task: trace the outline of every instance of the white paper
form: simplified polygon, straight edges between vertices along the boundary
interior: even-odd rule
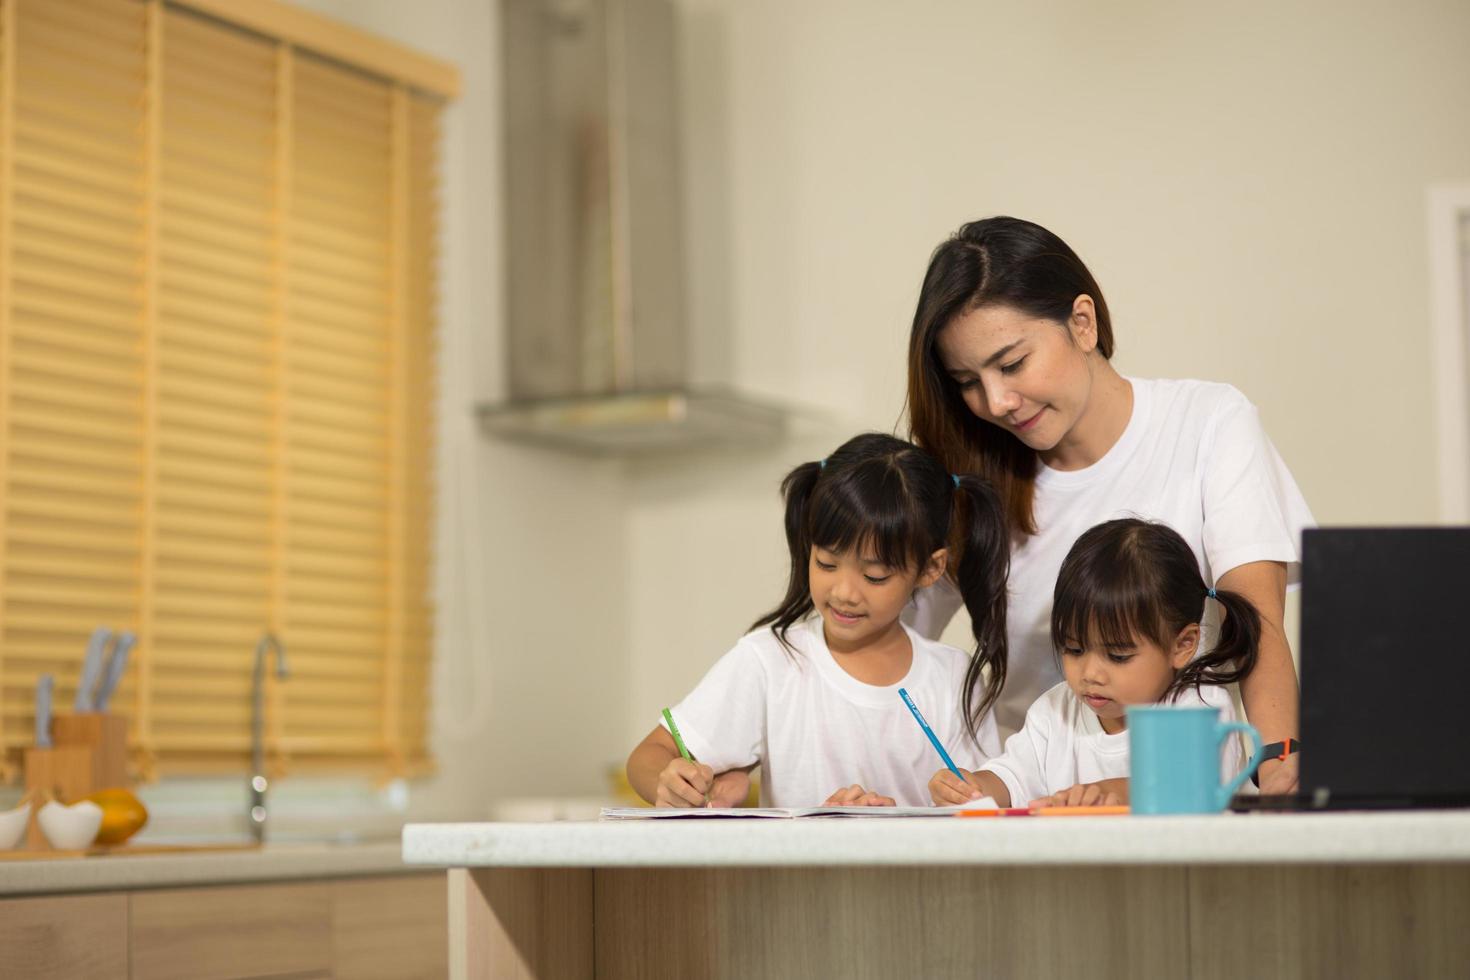
[[[761,818],[787,819],[821,817],[893,818],[900,817],[948,817],[965,810],[999,809],[996,803],[991,797],[982,797],[961,805],[920,807],[886,806],[826,806],[802,808],[761,808],[739,807],[734,808],[604,807],[601,811],[601,818],[607,820],[689,818]]]

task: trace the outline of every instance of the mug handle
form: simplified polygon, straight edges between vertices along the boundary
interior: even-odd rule
[[[1232,797],[1260,765],[1263,746],[1263,741],[1257,729],[1246,722],[1222,722],[1217,727],[1217,748],[1232,732],[1239,731],[1245,734],[1255,744],[1248,757],[1249,761],[1239,774],[1228,784],[1218,787],[1216,809],[1223,810],[1227,808]]]

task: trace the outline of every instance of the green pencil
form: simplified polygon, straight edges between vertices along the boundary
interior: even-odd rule
[[[683,740],[677,725],[669,709],[665,708],[662,713],[664,719],[668,726],[677,747],[682,757],[688,761],[695,762]]]
[[[697,763],[687,748],[669,709],[665,708],[662,713],[663,717],[669,728],[670,732],[681,755],[687,761]],[[709,805],[709,794],[705,793],[705,804]]]

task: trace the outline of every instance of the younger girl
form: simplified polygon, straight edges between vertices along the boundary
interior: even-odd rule
[[[977,765],[1000,749],[989,709],[1004,675],[1007,541],[999,498],[982,478],[951,476],[931,455],[890,435],[864,434],[851,439],[825,460],[799,465],[782,482],[791,568],[786,597],[725,655],[670,713],[695,763],[682,758],[671,734],[661,723],[632,751],[626,767],[631,785],[645,800],[663,806],[734,806],[747,795],[749,767],[760,764],[763,803],[794,808],[831,802],[928,805],[926,779],[936,756],[897,691],[905,688],[954,757]],[[949,535],[958,509],[968,510],[955,579],[973,621],[978,663],[989,667],[989,682],[978,693],[966,687],[968,657],[961,650],[921,638],[898,619],[916,590],[936,581],[950,565]]]
[[[983,794],[993,797],[1000,806],[1113,804],[1127,802],[1129,765],[1125,706],[1170,701],[1218,707],[1227,721],[1234,717],[1230,699],[1220,687],[1246,678],[1256,663],[1260,634],[1258,611],[1240,594],[1206,588],[1194,554],[1179,534],[1165,525],[1124,518],[1101,524],[1081,535],[1061,564],[1051,615],[1051,637],[1065,679],[1032,703],[1021,730],[1007,740],[1004,752],[962,781],[944,769],[929,781],[933,801],[943,804],[963,803]],[[1219,601],[1225,614],[1216,648],[1196,657],[1206,600]],[[1243,762],[1233,739],[1226,751],[1228,775],[1238,773]]]

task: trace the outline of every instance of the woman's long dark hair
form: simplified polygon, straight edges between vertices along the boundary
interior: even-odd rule
[[[941,361],[936,343],[943,329],[958,316],[986,306],[1010,307],[1030,316],[1068,324],[1078,295],[1092,297],[1097,325],[1097,349],[1105,359],[1113,354],[1113,337],[1109,312],[1098,283],[1080,259],[1064,241],[1040,225],[1013,217],[999,216],[967,223],[932,253],[914,316],[909,343],[907,407],[911,437],[955,473],[977,473],[989,480],[1004,499],[1010,528],[1015,534],[1034,535],[1033,497],[1038,462],[1036,452],[1010,433],[975,416],[966,405],[959,389]]]
[[[786,631],[813,611],[808,571],[811,548],[818,547],[842,554],[856,548],[870,549],[873,557],[887,566],[921,571],[934,551],[948,546],[957,512],[969,530],[954,564],[957,585],[969,613],[977,646],[966,675],[961,708],[972,736],[1006,679],[1006,622],[1009,539],[999,497],[987,482],[975,476],[954,477],[934,457],[912,444],[889,435],[871,432],[852,438],[823,461],[800,464],[782,482],[791,570],[786,594],[779,606],[756,621],[751,629],[768,626],[790,652]]]
[[[1177,532],[1165,525],[1127,517],[1097,525],[1079,537],[1062,563],[1055,590],[1051,622],[1052,643],[1058,655],[1067,641],[1083,646],[1128,646],[1138,637],[1146,637],[1167,653],[1184,627],[1201,622],[1209,593],[1191,548]],[[1261,632],[1260,615],[1252,603],[1239,593],[1217,589],[1214,596],[1225,611],[1216,647],[1199,655],[1178,672],[1162,700],[1173,700],[1189,688],[1236,683],[1249,675],[1256,663]]]

